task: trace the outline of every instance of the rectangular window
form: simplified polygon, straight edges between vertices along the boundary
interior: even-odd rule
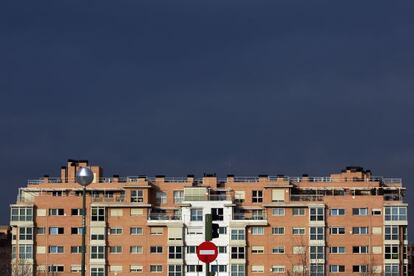
[[[31,245],[19,245],[19,258],[22,259],[32,259],[33,257],[33,246]]]
[[[184,197],[184,191],[173,191],[173,195],[174,203],[177,204],[182,202]]]
[[[329,272],[335,273],[344,272],[345,272],[345,266],[343,265],[330,265],[329,268]]]
[[[91,246],[91,251],[90,255],[91,259],[104,259],[105,257],[105,246]]]
[[[334,208],[330,209],[330,215],[333,216],[344,216],[345,214],[345,209],[341,208]]]
[[[196,246],[187,246],[187,254],[195,254],[196,252]]]
[[[82,253],[82,246],[71,246],[71,253],[74,254]]]
[[[264,266],[262,265],[252,265],[251,270],[253,273],[263,273],[264,271]]]
[[[252,254],[264,254],[264,246],[252,246],[251,249]]]
[[[232,264],[231,267],[231,276],[243,276],[247,275],[245,273],[245,265],[243,264]]]
[[[329,250],[330,253],[333,254],[345,254],[345,247],[343,246],[333,246],[335,247],[330,247]]]
[[[224,217],[223,210],[223,208],[213,208],[211,209],[212,219],[214,221],[223,221]]]
[[[122,246],[110,246],[110,253],[115,254],[123,253],[122,252]]]
[[[225,253],[223,254],[227,253],[227,247],[225,246],[218,246],[218,253]]]
[[[45,227],[36,227],[36,234],[39,235],[44,235],[45,233]]]
[[[310,240],[324,240],[324,227],[310,227]]]
[[[352,210],[352,214],[355,216],[367,216],[368,214],[368,208],[353,208]]]
[[[255,203],[259,203],[263,202],[263,191],[261,190],[254,190],[256,191],[252,191],[252,202]]]
[[[245,248],[243,247],[231,247],[231,258],[234,259],[244,259],[245,257]]]
[[[283,208],[272,208],[272,216],[285,216],[285,209]]]
[[[243,229],[232,229],[231,232],[231,240],[245,240],[245,230]]]
[[[353,265],[352,273],[353,272],[368,272],[368,265]]]
[[[182,247],[180,246],[169,246],[169,259],[182,259]]]
[[[121,235],[123,233],[123,229],[118,227],[114,227],[109,229],[111,230],[109,231],[111,235]]]
[[[333,235],[344,235],[345,233],[345,228],[343,227],[331,227],[330,230],[330,234]]]
[[[243,203],[245,200],[245,192],[243,191],[235,191],[235,202],[238,203]]]
[[[19,239],[22,240],[32,240],[33,238],[33,228],[31,227],[20,227],[19,230]]]
[[[189,211],[191,212],[190,219],[192,221],[203,221],[203,209],[199,208],[193,208]]]
[[[304,216],[305,214],[305,208],[293,208],[292,210],[293,216]]]
[[[201,265],[187,265],[186,267],[186,271],[189,272],[202,272],[203,270],[203,266]]]
[[[48,252],[52,254],[55,254],[64,253],[64,248],[63,246],[59,246],[51,245],[53,246],[49,246],[49,250]]]
[[[227,234],[227,227],[219,227],[218,232],[220,235],[224,235]]]
[[[285,247],[283,246],[276,246],[278,247],[273,247],[272,250],[272,254],[284,254],[285,252]]]
[[[396,206],[394,207],[385,207],[385,220],[388,221],[403,221],[407,220],[407,208],[405,207],[400,207]]]
[[[389,264],[385,265],[385,276],[399,276],[399,265],[397,264]]]
[[[312,207],[314,208],[310,208],[310,221],[324,221],[324,208],[320,207]]]
[[[130,230],[130,234],[133,235],[143,235],[143,229],[140,227],[131,227]]]
[[[212,265],[211,268],[211,272],[217,273],[216,274],[217,276],[221,271],[221,273],[226,272],[227,272],[227,265]]]
[[[271,272],[274,273],[285,273],[285,266],[277,265],[273,265],[271,268]]]
[[[310,246],[310,259],[324,259],[325,251],[324,246]]]
[[[72,227],[71,230],[71,234],[76,235],[81,235],[83,231],[83,228],[81,227]]]
[[[162,246],[151,246],[150,249],[150,253],[153,254],[160,254],[164,251],[163,250]]]
[[[182,276],[182,266],[180,265],[168,265],[168,276]]]
[[[94,221],[105,221],[105,207],[92,207],[91,210],[91,220]]]
[[[399,258],[399,245],[385,245],[384,258],[389,260],[393,259],[394,260],[398,260]]]
[[[49,265],[48,268],[48,272],[64,272],[64,266],[62,265]]]
[[[162,235],[163,233],[163,227],[151,227],[150,230],[150,234],[153,235]]]
[[[105,240],[105,235],[103,234],[91,234],[91,240]]]
[[[32,207],[12,207],[11,210],[11,221],[32,221],[33,219],[33,211]]]
[[[310,267],[310,274],[308,275],[313,276],[324,276],[324,265],[322,264],[311,264]]]
[[[135,246],[130,246],[130,253],[133,254],[142,254],[143,252],[143,247],[141,246],[133,245]]]
[[[391,225],[393,226],[386,225],[384,231],[385,229],[385,240],[399,240],[399,229],[397,225]]]
[[[293,228],[292,229],[292,234],[295,235],[305,235],[305,228],[299,228],[295,227]]]
[[[130,272],[143,272],[143,266],[141,265],[131,265],[130,268]]]
[[[368,228],[369,227],[352,227],[352,234],[357,235],[367,235],[369,231]]]
[[[352,251],[353,249],[353,254],[367,254],[368,252],[368,246],[353,246],[352,249],[353,247]]]
[[[75,208],[71,209],[71,215],[74,216],[82,216],[82,212],[83,213],[81,208]]]
[[[273,227],[272,230],[272,235],[284,235],[285,231],[285,228],[283,227]]]
[[[52,235],[59,235],[64,234],[64,228],[62,227],[49,227],[49,234]]]
[[[164,192],[156,192],[156,200],[157,204],[166,204],[167,202],[167,194]]]
[[[131,193],[131,202],[141,203],[144,202],[144,195],[143,190],[132,190]]]
[[[60,208],[53,208],[49,209],[49,216],[64,216],[64,209]]]
[[[150,265],[150,272],[157,273],[163,272],[162,271],[162,265]]]
[[[251,234],[254,235],[264,235],[264,227],[257,226],[253,226],[251,229]]]

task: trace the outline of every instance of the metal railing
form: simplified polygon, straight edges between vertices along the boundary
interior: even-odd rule
[[[232,201],[232,198],[230,194],[219,195],[217,194],[210,194],[208,195],[185,195],[183,199],[183,201]]]
[[[323,201],[324,195],[291,195],[290,198],[291,201]]]
[[[266,220],[267,218],[266,214],[264,212],[260,214],[248,213],[234,213],[233,216],[233,220]]]
[[[148,220],[155,221],[167,220],[170,221],[178,221],[182,219],[182,218],[181,214],[175,214],[157,213],[150,213],[148,216]]]

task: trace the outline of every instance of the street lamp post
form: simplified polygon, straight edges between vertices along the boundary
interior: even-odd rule
[[[83,194],[82,203],[83,201],[82,210],[82,244],[81,248],[82,252],[81,267],[81,276],[85,276],[86,269],[85,267],[86,247],[85,243],[86,237],[86,187],[90,184],[92,183],[94,176],[92,172],[89,168],[84,167],[80,167],[82,168],[79,168],[76,174],[76,182],[82,186],[83,186]]]

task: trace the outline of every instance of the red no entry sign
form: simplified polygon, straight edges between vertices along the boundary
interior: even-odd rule
[[[210,263],[214,261],[217,258],[218,252],[217,246],[213,243],[208,241],[206,241],[197,246],[196,252],[199,259],[201,261],[205,263]]]

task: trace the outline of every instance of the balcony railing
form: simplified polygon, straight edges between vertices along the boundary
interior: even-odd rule
[[[324,196],[322,195],[291,195],[290,198],[291,201],[323,201]]]
[[[252,214],[250,213],[246,214],[242,214],[236,213],[234,214],[233,215],[233,220],[266,220],[267,218],[265,213],[259,214]]]
[[[153,221],[160,221],[164,220],[173,221],[178,221],[182,219],[182,218],[181,214],[174,214],[156,213],[150,213],[148,216],[148,220]]]
[[[125,198],[124,196],[120,196],[106,197],[100,196],[98,197],[92,196],[92,202],[97,203],[121,203],[125,202]]]
[[[221,195],[217,194],[210,194],[208,195],[185,195],[183,199],[183,201],[232,201],[232,196],[228,194]]]

